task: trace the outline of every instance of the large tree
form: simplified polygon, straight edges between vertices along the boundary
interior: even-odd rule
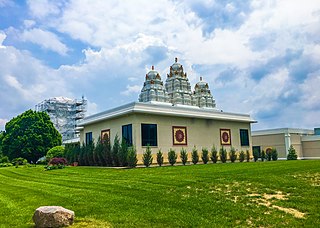
[[[62,138],[60,134],[55,128],[50,120],[50,118],[47,113],[43,112],[38,112],[31,110],[29,110],[12,119],[6,124],[5,129],[4,137],[2,141],[2,148],[3,154],[8,156],[11,159],[19,157],[26,158],[29,162],[31,161],[36,162],[39,158],[44,156],[50,148],[56,146],[61,145],[61,140]]]

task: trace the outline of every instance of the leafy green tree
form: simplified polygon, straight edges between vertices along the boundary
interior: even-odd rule
[[[8,156],[11,160],[14,158],[21,157],[26,159],[35,163],[39,158],[45,156],[49,149],[55,146],[61,145],[61,137],[60,133],[56,130],[47,113],[43,112],[38,112],[31,110],[25,112],[12,119],[6,124],[5,129],[4,137],[2,141],[2,148],[4,155]]]
[[[187,152],[183,147],[180,151],[180,157],[181,161],[183,164],[184,166],[186,164],[188,159],[188,153]]]
[[[219,153],[220,159],[222,163],[226,163],[227,159],[227,152],[225,148],[223,147],[221,147]]]
[[[116,135],[114,140],[114,144],[113,144],[111,156],[113,161],[113,165],[117,167],[120,165],[118,158],[118,154],[120,153],[120,143],[118,135]]]
[[[250,154],[249,150],[246,150],[246,161],[249,162],[250,162]]]
[[[293,146],[292,144],[288,150],[287,160],[297,160],[297,154],[295,148]]]
[[[96,165],[100,166],[104,166],[105,163],[103,158],[104,148],[103,142],[100,137],[99,137],[96,145],[94,149],[94,158]]]
[[[262,150],[261,155],[261,159],[262,163],[266,158],[266,155],[264,150]]]
[[[253,152],[253,157],[255,162],[258,161],[259,157],[259,151],[255,150]]]
[[[272,159],[273,161],[277,161],[278,159],[278,153],[276,149],[274,148],[273,147],[271,154]]]
[[[94,149],[95,145],[94,141],[91,141],[86,147],[86,151],[85,151],[86,153],[87,165],[92,166],[94,166],[95,165],[94,160]]]
[[[49,162],[49,160],[55,157],[65,157],[65,147],[63,146],[56,146],[52,148],[47,152],[46,157],[46,158]]]
[[[121,142],[121,145],[118,156],[119,165],[122,166],[127,166],[127,162],[128,146],[126,140],[123,138]]]
[[[234,147],[231,147],[229,154],[230,161],[233,163],[236,161],[237,157],[236,151]]]
[[[102,157],[103,164],[106,166],[112,166],[113,164],[113,158],[112,151],[110,143],[110,141],[109,137],[105,134],[101,141],[102,141],[103,147],[103,154],[101,155]]]
[[[204,164],[207,164],[209,160],[209,153],[207,148],[202,148],[202,153],[201,157]]]
[[[175,151],[176,150],[170,149],[168,153],[168,160],[169,162],[172,166],[176,163],[177,155]]]
[[[153,159],[152,155],[152,151],[149,145],[146,148],[145,152],[143,154],[143,162],[146,167],[149,167],[152,163]]]
[[[0,159],[3,155],[2,150],[2,141],[4,137],[4,132],[2,131],[0,131]]]
[[[242,162],[245,160],[245,154],[243,150],[242,149],[239,155],[239,161]]]
[[[136,150],[134,146],[128,148],[128,152],[127,157],[128,167],[132,168],[136,167],[138,159],[137,158]]]
[[[192,163],[195,164],[197,164],[199,160],[199,156],[198,151],[195,146],[192,150],[191,155],[192,159]]]
[[[164,158],[163,159],[163,154],[160,149],[157,153],[157,164],[160,166],[162,166]]]
[[[213,163],[216,163],[218,160],[218,152],[215,146],[213,145],[211,149],[211,154],[210,158]]]

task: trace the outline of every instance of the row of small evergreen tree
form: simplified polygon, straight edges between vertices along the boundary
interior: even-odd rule
[[[274,148],[271,149],[266,151],[266,153],[263,149],[262,151],[260,155],[261,156],[259,156],[259,152],[258,151],[254,151],[253,153],[253,157],[255,162],[258,161],[259,157],[261,157],[260,158],[262,162],[266,160],[267,161],[272,161],[270,160],[274,161],[278,160],[278,153],[276,149]]]

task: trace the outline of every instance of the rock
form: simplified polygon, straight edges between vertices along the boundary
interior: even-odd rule
[[[37,228],[38,227],[60,227],[72,225],[74,220],[74,215],[75,215],[73,211],[66,209],[60,206],[44,206],[37,208],[33,216],[33,220]]]

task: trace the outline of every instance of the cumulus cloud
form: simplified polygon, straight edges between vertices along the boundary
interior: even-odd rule
[[[65,44],[62,43],[59,39],[57,35],[51,32],[36,28],[31,29],[23,31],[20,36],[22,41],[28,41],[36,44],[42,47],[42,48],[50,50],[58,53],[62,55],[66,55],[68,49]]]
[[[132,93],[139,93],[141,90],[141,85],[132,85],[134,86],[127,85],[126,90],[121,92],[122,95],[126,95],[126,96],[131,94]]]

